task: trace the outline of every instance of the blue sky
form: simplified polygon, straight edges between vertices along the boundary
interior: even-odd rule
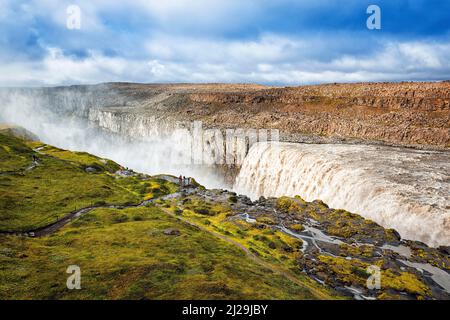
[[[34,1],[0,0],[0,86],[77,84],[116,81],[155,82],[245,82],[282,85],[297,85],[314,83],[337,82],[424,80],[450,80],[450,1],[434,0],[316,0],[312,1],[288,0],[147,0],[114,1],[108,0],[74,1],[38,0]],[[366,29],[367,7],[376,3],[381,9],[381,30]],[[66,10],[69,5],[77,5],[81,11],[81,29],[71,31],[66,25],[68,15]]]

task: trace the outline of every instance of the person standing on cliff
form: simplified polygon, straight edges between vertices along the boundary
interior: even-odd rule
[[[179,185],[182,186],[183,186],[183,179],[181,175],[180,175],[178,179],[179,179]]]

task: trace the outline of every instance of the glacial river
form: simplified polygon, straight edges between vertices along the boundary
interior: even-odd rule
[[[253,145],[245,159],[234,186],[236,192],[248,195],[254,199],[263,196],[299,195],[307,201],[320,199],[333,208],[341,208],[361,215],[376,222],[385,227],[397,229],[403,238],[421,241],[433,246],[450,245],[450,153],[368,145],[334,145],[320,144],[258,143]]]

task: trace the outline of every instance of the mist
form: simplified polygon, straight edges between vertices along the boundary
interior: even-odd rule
[[[92,88],[82,86],[67,88],[11,89],[0,89],[0,97],[3,102],[0,112],[0,122],[21,126],[37,135],[42,142],[64,149],[88,152],[100,157],[110,159],[132,170],[152,175],[163,174],[182,175],[195,178],[198,182],[208,188],[224,188],[228,186],[223,178],[212,165],[193,165],[188,161],[182,160],[190,157],[190,151],[186,147],[189,137],[187,130],[174,130],[170,134],[158,132],[158,128],[148,128],[156,134],[144,138],[124,136],[104,129],[89,120],[89,111],[97,108],[124,105],[126,97],[122,97],[101,84]]]
[[[299,195],[307,201],[322,200],[332,208],[342,208],[376,222],[384,227],[396,229],[404,238],[422,241],[432,246],[450,245],[450,233],[448,232],[450,224],[450,154],[446,152],[417,150],[384,146],[323,144],[307,144],[273,143],[269,144],[257,143],[251,148],[238,175],[234,189],[238,192],[247,194],[252,200],[262,196],[268,197],[293,196]]]

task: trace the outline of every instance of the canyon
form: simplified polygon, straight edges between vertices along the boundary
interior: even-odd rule
[[[370,220],[341,209],[333,209],[320,200],[309,202],[299,197],[260,198],[253,201],[246,196],[222,189],[207,189],[191,178],[189,184],[181,183],[177,177],[168,175],[150,175],[136,172],[110,160],[86,153],[61,149],[33,139],[33,134],[22,128],[9,126],[0,132],[0,277],[2,281],[0,297],[4,299],[221,299],[354,299],[363,300],[386,299],[450,299],[449,247],[432,248],[418,241],[403,240],[394,229],[387,229]],[[65,275],[68,262],[72,267],[74,262],[83,270],[82,289],[68,290]]]
[[[360,214],[388,228],[396,228],[403,237],[436,246],[450,244],[449,224],[450,218],[449,172],[450,154],[450,82],[409,83],[377,83],[335,84],[295,87],[271,87],[249,84],[151,84],[111,83],[98,85],[45,88],[1,89],[0,93],[4,106],[0,113],[0,121],[16,123],[35,133],[44,141],[59,147],[89,152],[112,159],[136,170],[150,174],[163,173],[196,177],[205,187],[230,189],[256,199],[261,196],[299,195],[309,201],[320,199],[333,206]],[[268,151],[267,145],[284,153],[282,158]],[[234,133],[227,139],[227,131],[231,128]]]

